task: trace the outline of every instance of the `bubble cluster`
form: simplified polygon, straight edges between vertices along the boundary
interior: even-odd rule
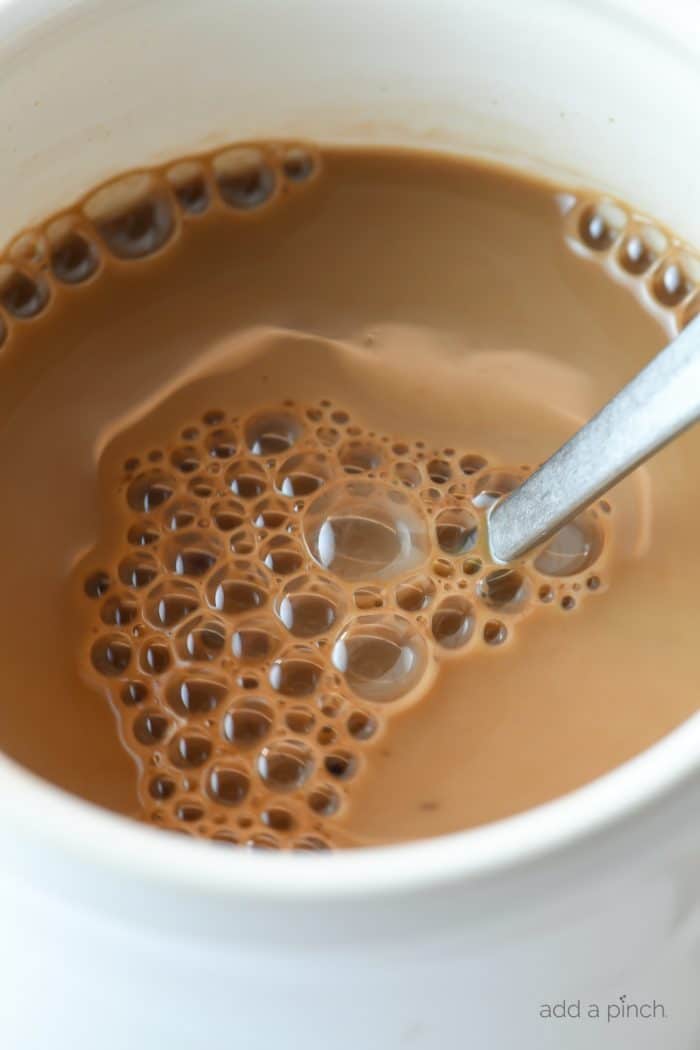
[[[605,586],[601,569],[610,504],[581,514],[527,561],[506,567],[489,562],[485,520],[491,505],[521,483],[526,469],[493,464],[475,450],[441,449],[364,430],[347,410],[328,401],[302,407],[288,402],[257,407],[242,419],[215,405],[194,420],[184,420],[176,436],[157,448],[133,449],[115,480],[113,517],[120,522],[122,539],[108,554],[92,552],[80,568],[79,599],[90,612],[88,675],[105,691],[119,714],[126,745],[139,762],[141,799],[146,817],[158,826],[256,849],[325,849],[335,844],[334,830],[395,711],[421,699],[441,661],[506,648],[524,620],[538,609],[569,613]],[[230,183],[249,202],[263,189]]]
[[[609,199],[592,200],[584,198],[575,202],[567,217],[569,243],[576,251],[586,253],[596,259],[616,276],[627,279],[646,302],[651,303],[666,314],[676,330],[680,330],[697,315],[698,291],[700,287],[700,260],[677,239],[668,235],[660,227],[637,215],[632,216],[619,204]]]
[[[52,291],[68,286],[77,290],[99,275],[105,257],[132,265],[149,258],[175,242],[183,226],[215,208],[242,223],[262,215],[271,204],[283,204],[316,180],[322,167],[318,149],[298,143],[253,143],[227,147],[207,156],[181,160],[156,168],[129,173],[102,185],[68,211],[50,219],[42,229],[28,231],[17,237],[0,263],[0,350],[11,336],[14,326],[36,318],[52,304]],[[209,451],[224,458],[233,453],[226,434],[211,434]],[[186,459],[184,470],[195,469],[193,459]]]

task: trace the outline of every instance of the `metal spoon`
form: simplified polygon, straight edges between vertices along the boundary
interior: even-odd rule
[[[490,549],[495,560],[504,564],[517,559],[548,539],[561,527],[671,440],[700,419],[700,320],[698,316],[629,383],[543,465],[516,489],[492,507],[488,523]]]

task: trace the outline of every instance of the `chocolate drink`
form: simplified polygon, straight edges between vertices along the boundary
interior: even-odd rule
[[[7,502],[0,524],[5,652],[0,747],[68,791],[160,827],[244,846],[309,849],[377,844],[445,833],[506,816],[575,788],[641,751],[696,710],[692,627],[700,572],[696,567],[693,468],[699,436],[688,433],[520,565],[492,565],[485,538],[488,507],[529,473],[644,363],[697,308],[681,244],[615,206],[490,166],[402,151],[320,149],[274,145],[240,147],[119,179],[15,242],[0,273],[0,454]]]

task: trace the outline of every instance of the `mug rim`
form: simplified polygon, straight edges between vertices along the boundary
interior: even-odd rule
[[[632,818],[680,791],[700,775],[700,716],[698,712],[650,747],[609,772],[567,794],[509,817],[458,832],[393,844],[345,849],[322,854],[245,850],[162,832],[75,796],[42,779],[0,752],[0,810],[5,828],[14,830],[19,838],[59,854],[70,863],[92,865],[122,879],[200,895],[302,902],[310,898],[338,900],[396,895],[478,881],[546,860],[569,849],[584,849],[596,835],[630,823]]]

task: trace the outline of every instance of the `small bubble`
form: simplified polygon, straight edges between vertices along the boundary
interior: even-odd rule
[[[480,559],[476,558],[470,558],[464,561],[462,568],[465,575],[472,576],[478,574],[482,567],[482,563]]]
[[[139,713],[133,724],[133,733],[136,740],[144,746],[153,746],[163,741],[170,728],[170,722],[165,716],[156,711]]]
[[[99,639],[92,645],[91,658],[94,668],[101,674],[108,677],[114,677],[119,676],[125,672],[131,662],[131,648],[128,638],[122,635],[109,635]]]
[[[601,581],[599,577],[594,575],[587,578],[587,586],[589,590],[593,591],[598,590],[601,584]]]
[[[285,586],[277,606],[277,615],[288,631],[297,637],[308,638],[323,634],[330,630],[338,618],[343,602],[342,593],[339,588],[329,581],[310,576],[301,576],[291,581]]]
[[[277,536],[272,538],[261,548],[261,557],[264,565],[277,575],[287,576],[297,572],[302,568],[304,560],[298,545],[285,536]]]
[[[326,747],[336,742],[338,735],[335,729],[328,725],[320,727],[316,737],[317,743],[321,746]]]
[[[265,161],[262,151],[252,147],[236,147],[221,153],[213,159],[213,167],[220,196],[226,204],[239,211],[249,211],[261,206],[271,198],[275,191],[276,179],[274,171]]]
[[[207,575],[215,565],[221,553],[221,544],[219,539],[212,535],[204,535],[197,532],[181,533],[170,541],[164,556],[164,562],[169,570],[179,576],[185,576],[197,579]]]
[[[155,675],[161,675],[169,668],[171,661],[170,651],[166,640],[154,639],[149,642],[143,647],[140,658],[142,669],[147,673]]]
[[[321,453],[309,452],[304,452],[291,457],[282,464],[276,479],[276,488],[283,495],[287,497],[301,497],[309,495],[317,491],[331,476],[331,470],[325,455]]]
[[[52,273],[57,280],[63,283],[72,285],[81,283],[87,280],[96,272],[99,265],[99,256],[96,248],[93,243],[80,233],[74,230],[65,234],[52,248],[50,260]]]
[[[217,428],[209,433],[205,440],[205,446],[210,456],[219,459],[225,459],[230,458],[235,454],[237,445],[237,438],[235,432],[229,428]]]
[[[180,531],[184,529],[192,527],[196,522],[199,508],[196,502],[190,500],[179,502],[170,506],[164,514],[164,521],[165,527],[171,531]]]
[[[336,410],[331,413],[331,418],[333,422],[341,426],[345,425],[349,422],[350,418],[349,414],[343,410]]]
[[[544,603],[550,603],[554,597],[554,593],[551,587],[547,585],[544,585],[539,588],[538,593],[540,600]]]
[[[153,556],[144,551],[131,554],[122,559],[118,567],[118,574],[120,579],[125,585],[139,589],[146,586],[155,580],[159,571],[158,563]]]
[[[149,795],[153,798],[159,801],[164,801],[169,799],[174,795],[176,788],[175,782],[169,777],[165,775],[158,775],[151,780],[149,784]]]
[[[595,518],[590,512],[583,512],[556,533],[534,559],[534,567],[544,575],[558,577],[574,575],[584,570],[594,563],[601,553],[603,545],[602,531]]]
[[[352,712],[347,721],[347,729],[349,733],[354,739],[364,741],[369,739],[374,736],[378,728],[378,724],[375,718],[371,715],[365,712],[358,710]]]
[[[384,603],[383,594],[380,588],[374,587],[368,585],[356,589],[353,594],[353,599],[355,604],[358,609],[365,611],[382,608]]]
[[[249,527],[244,527],[232,533],[229,540],[229,547],[232,553],[243,556],[249,555],[254,551],[256,543],[256,538],[254,533]]]
[[[527,599],[528,591],[528,585],[526,580],[520,572],[511,568],[500,568],[490,572],[479,584],[478,589],[479,595],[488,606],[506,611],[514,611],[521,607]]]
[[[682,267],[676,261],[670,260],[661,264],[654,274],[652,282],[652,290],[658,301],[664,306],[673,307],[679,304],[691,291],[691,285]]]
[[[493,620],[487,622],[484,627],[483,636],[486,643],[490,645],[500,645],[507,639],[507,629],[504,624],[499,621]]]
[[[340,434],[336,428],[327,426],[322,426],[317,429],[316,434],[319,441],[324,445],[328,447],[333,446],[339,440]]]
[[[245,509],[243,505],[233,500],[224,500],[216,503],[212,506],[211,511],[212,519],[217,528],[225,532],[231,531],[239,527],[244,523],[246,515]]]
[[[122,702],[128,707],[138,705],[145,701],[149,694],[148,689],[145,684],[137,681],[125,683],[120,694]]]
[[[361,473],[375,470],[379,468],[383,459],[381,446],[369,441],[356,439],[347,442],[341,446],[338,454],[340,463],[347,473]]]
[[[304,707],[293,707],[285,714],[285,722],[288,728],[295,733],[304,734],[310,733],[315,724],[315,717],[312,711]]]
[[[173,234],[175,227],[173,212],[167,194],[156,187],[152,178],[147,175],[138,174],[127,176],[97,191],[86,203],[85,210],[89,218],[95,225],[111,253],[119,258],[129,260],[142,258],[157,251],[166,244]]]
[[[282,501],[268,497],[260,501],[254,509],[252,517],[253,523],[257,528],[264,529],[279,529],[287,523],[288,517],[288,508]]]
[[[170,582],[158,584],[149,594],[146,609],[146,617],[153,626],[160,627],[172,627],[177,625],[197,609],[199,602],[199,595],[194,586],[179,582]]]
[[[426,467],[427,472],[430,479],[434,484],[445,484],[451,479],[452,473],[451,465],[445,460],[436,458],[429,461]]]
[[[427,666],[427,652],[424,640],[414,627],[402,617],[394,614],[369,614],[355,618],[341,633],[332,650],[333,666],[344,675],[349,686],[358,696],[379,702],[389,702],[407,694],[420,680]]]
[[[200,459],[198,451],[194,446],[188,445],[179,447],[173,451],[170,457],[170,461],[173,467],[182,473],[193,473],[200,468]]]
[[[261,571],[245,561],[235,560],[211,576],[206,589],[207,600],[212,608],[226,614],[233,614],[249,612],[262,606],[267,600],[266,579]]]
[[[192,215],[201,215],[209,205],[210,197],[209,190],[204,172],[200,165],[193,161],[183,161],[173,166],[167,173],[167,178],[178,202],[183,211]]]
[[[199,676],[201,677],[185,677],[171,684],[167,693],[169,705],[175,713],[182,717],[197,716],[210,713],[215,710],[226,695],[227,689],[223,682]]]
[[[595,251],[605,251],[615,242],[619,231],[609,223],[600,211],[597,205],[588,205],[582,212],[579,219],[578,230],[581,239],[586,246]]]
[[[274,716],[271,706],[263,699],[256,697],[244,696],[235,702],[225,715],[223,723],[223,734],[225,739],[239,747],[246,748],[260,743],[267,735],[272,725]]]
[[[310,153],[305,149],[301,147],[290,147],[285,152],[282,159],[282,169],[286,178],[293,182],[299,182],[304,181],[312,175],[315,167],[314,160]]]
[[[228,468],[225,479],[228,486],[234,494],[245,500],[256,498],[263,494],[267,486],[265,471],[257,462],[250,460],[243,460],[235,463]]]
[[[176,735],[171,742],[169,749],[171,760],[176,767],[183,769],[200,767],[209,759],[211,752],[211,743],[206,737],[189,732],[181,732]]]
[[[521,477],[513,473],[502,471],[490,471],[478,478],[473,504],[481,509],[488,509],[502,496],[507,494],[517,488],[521,483]]]
[[[135,511],[148,513],[165,504],[173,495],[176,485],[175,481],[170,475],[157,468],[155,468],[137,476],[130,484],[127,491],[127,501],[130,507]]]
[[[322,714],[327,718],[334,718],[339,712],[343,705],[343,697],[337,694],[324,694],[317,699],[317,704]]]
[[[303,564],[303,557],[297,544],[283,535],[275,535],[260,551],[262,563],[278,576],[288,576],[299,571]]]
[[[357,759],[352,752],[343,749],[339,749],[324,758],[324,766],[327,772],[336,779],[343,780],[349,780],[355,775],[358,765]]]
[[[212,479],[200,474],[192,477],[187,486],[189,491],[198,498],[205,500],[210,498],[214,495],[215,489],[215,484]]]
[[[421,483],[422,477],[419,468],[410,462],[399,462],[394,465],[394,470],[397,478],[401,484],[408,488],[413,489],[418,487]]]
[[[453,564],[443,558],[438,558],[433,561],[432,566],[433,573],[441,579],[449,579],[454,575],[455,571]]]
[[[49,286],[43,278],[33,278],[19,270],[3,265],[4,276],[0,276],[0,302],[10,315],[21,320],[28,320],[38,315],[44,309],[49,299]]]
[[[160,536],[157,526],[148,520],[132,525],[129,529],[127,537],[129,543],[136,546],[148,546],[154,544],[159,540]]]
[[[202,819],[204,815],[204,810],[197,802],[191,801],[185,801],[178,804],[174,813],[178,819],[188,823],[193,823]]]
[[[561,603],[561,608],[567,611],[571,610],[575,607],[576,603],[575,599],[571,595],[567,595],[562,598]]]
[[[460,648],[467,643],[473,634],[475,622],[474,612],[472,604],[461,595],[450,595],[443,599],[433,614],[431,621],[431,628],[433,636],[441,647],[452,650]]]
[[[273,410],[256,414],[247,421],[245,428],[245,443],[252,453],[259,456],[274,456],[287,451],[297,442],[303,431],[303,425],[295,415],[279,410]]]
[[[335,814],[340,808],[340,799],[334,788],[329,785],[321,785],[312,791],[308,797],[307,801],[310,809],[319,816],[329,817]]]
[[[459,464],[460,469],[464,475],[470,476],[478,472],[487,466],[487,460],[480,456],[472,454],[468,454],[461,457]]]
[[[108,590],[110,586],[110,576],[105,572],[100,570],[92,573],[85,579],[84,586],[84,592],[89,598],[96,599],[102,597]]]
[[[446,553],[453,556],[463,554],[474,547],[478,538],[478,524],[476,519],[466,508],[452,507],[439,512],[435,522],[436,538],[441,549]]]
[[[418,574],[409,578],[398,585],[396,591],[396,602],[400,609],[407,612],[418,612],[428,606],[433,599],[436,590],[435,585],[430,577],[422,574]]]
[[[310,777],[314,767],[313,753],[307,745],[295,739],[283,739],[263,748],[258,757],[257,764],[258,773],[263,781],[270,789],[281,792],[291,791],[302,787]]]
[[[178,635],[178,649],[182,659],[211,662],[218,659],[222,653],[225,643],[225,629],[222,623],[218,620],[199,617],[193,622],[191,621],[182,628]]]
[[[224,765],[220,764],[212,768],[208,776],[207,789],[209,795],[213,801],[226,806],[237,806],[248,796],[250,783],[248,774],[243,768],[233,765]]]
[[[278,841],[272,834],[261,832],[255,834],[248,839],[246,844],[250,849],[276,850],[280,848]]]
[[[233,655],[240,661],[252,663],[259,663],[269,660],[276,652],[280,643],[278,633],[267,620],[252,619],[241,623],[233,633],[231,643]]]
[[[312,659],[310,655],[290,653],[281,657],[273,663],[269,673],[269,680],[272,687],[284,696],[300,697],[307,696],[313,693],[318,686],[322,673],[322,669],[316,661]]]
[[[138,608],[135,602],[127,596],[119,596],[115,595],[107,599],[100,610],[100,615],[103,622],[108,625],[121,626],[127,626],[136,619]]]
[[[642,236],[638,233],[631,233],[622,240],[618,255],[618,260],[620,264],[628,273],[637,276],[647,271],[655,260],[655,255],[651,248]]]
[[[261,813],[261,822],[273,830],[280,832],[285,832],[291,830],[294,826],[294,820],[292,814],[288,811],[279,807],[269,807]]]

